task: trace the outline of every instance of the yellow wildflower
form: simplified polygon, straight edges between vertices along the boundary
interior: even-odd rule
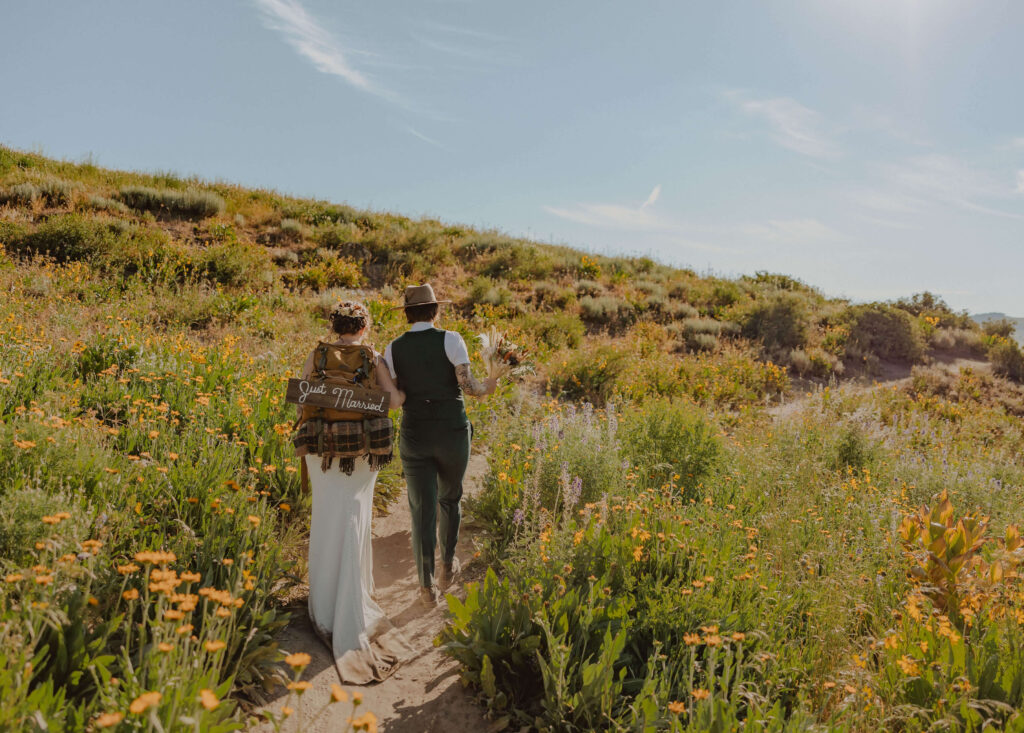
[[[133,714],[140,714],[149,708],[159,704],[162,698],[162,693],[153,691],[144,693],[137,697],[129,706],[129,711]]]

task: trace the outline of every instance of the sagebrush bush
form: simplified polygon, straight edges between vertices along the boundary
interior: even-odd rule
[[[31,183],[21,183],[0,191],[0,205],[30,206],[42,197],[40,189],[35,185]]]
[[[583,279],[576,282],[576,291],[579,296],[597,296],[604,292],[605,288],[602,284],[596,281],[585,279]]]
[[[47,206],[56,207],[64,207],[72,204],[77,185],[73,182],[57,178],[48,177],[32,182],[25,182],[16,184],[5,190],[0,190],[0,205],[30,206],[37,201],[43,201]]]
[[[548,375],[548,389],[554,394],[575,401],[585,400],[598,405],[604,405],[615,393],[618,381],[636,361],[635,357],[611,346],[600,346],[595,348],[574,351],[566,355],[551,368]]]
[[[789,352],[786,363],[801,376],[805,377],[824,378],[833,374],[840,375],[844,373],[845,369],[841,360],[834,355],[818,347],[809,347],[805,349],[794,349]]]
[[[583,296],[579,302],[581,316],[583,320],[596,325],[607,326],[613,328],[619,328],[627,326],[636,319],[636,310],[630,302],[615,296],[603,296],[599,297]]]
[[[500,277],[510,280],[534,280],[547,278],[555,272],[556,260],[552,255],[531,243],[515,242],[508,245],[498,247],[488,261],[483,264],[480,270],[481,274],[490,277]]]
[[[847,350],[855,356],[865,354],[873,355],[880,359],[908,363],[918,363],[924,355],[924,340],[919,326],[914,318],[907,312],[889,305],[877,304],[850,306],[845,316],[849,324],[849,334],[847,342]]]
[[[271,276],[269,255],[263,247],[232,239],[206,247],[197,260],[196,266],[202,277],[209,281],[232,287],[243,285],[262,288],[268,284]]]
[[[543,281],[535,285],[533,300],[536,305],[546,308],[561,310],[575,303],[577,298],[576,294],[572,289],[563,287],[551,282]]]
[[[336,258],[329,261],[319,260],[298,270],[284,273],[282,277],[286,284],[295,288],[306,288],[316,291],[322,291],[326,289],[344,287],[349,288],[358,287],[363,281],[362,271],[358,264],[343,258]]]
[[[473,279],[470,283],[466,299],[467,305],[480,305],[498,306],[508,304],[512,298],[512,294],[503,284],[488,276],[480,276]]]
[[[295,219],[286,218],[281,221],[279,228],[279,237],[286,241],[298,242],[303,239],[304,233],[302,223]]]
[[[174,218],[201,219],[217,215],[223,212],[226,205],[224,199],[215,193],[199,189],[173,190],[164,189],[160,190],[143,186],[134,186],[121,189],[117,197],[130,208],[141,211],[149,211],[156,215]]]
[[[1024,382],[1024,354],[1021,349],[1013,340],[999,339],[988,350],[988,357],[993,366],[993,370],[997,375],[1004,376],[1016,382]]]
[[[516,326],[525,333],[529,334],[534,342],[552,350],[567,348],[572,349],[579,347],[585,337],[585,326],[576,315],[570,312],[552,312],[554,313],[536,314],[529,313],[521,316],[516,320]]]
[[[1009,339],[1013,337],[1015,332],[1015,325],[1013,321],[1004,318],[986,321],[981,327],[985,335],[990,336],[997,336],[1005,339]]]
[[[683,320],[694,319],[699,316],[699,312],[695,307],[688,303],[671,302],[667,307],[666,311],[671,318],[675,320]]]
[[[124,215],[129,213],[129,208],[123,203],[117,200],[101,196],[90,196],[86,202],[86,207],[96,211],[101,211],[115,214]]]
[[[742,331],[744,336],[761,342],[768,353],[786,353],[791,350],[801,348],[806,344],[808,328],[808,314],[803,300],[793,294],[785,293],[754,304],[743,316]]]
[[[7,250],[17,255],[46,255],[60,262],[86,259],[110,251],[116,244],[118,237],[118,230],[107,222],[91,219],[75,214],[69,214],[50,217],[32,231],[25,231],[21,236],[9,238],[5,243]]]

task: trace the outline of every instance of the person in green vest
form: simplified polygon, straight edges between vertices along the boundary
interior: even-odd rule
[[[411,328],[387,346],[384,357],[391,373],[406,396],[401,421],[399,446],[412,518],[412,546],[421,588],[419,597],[428,605],[436,605],[439,597],[438,586],[435,582],[435,553],[439,532],[441,540],[441,567],[438,579],[441,589],[450,585],[460,573],[460,564],[455,552],[459,532],[464,478],[470,455],[472,428],[466,415],[463,393],[481,397],[495,392],[497,379],[477,380],[472,374],[467,346],[461,334],[435,327],[440,303],[451,301],[437,301],[431,284],[406,287],[403,307]]]

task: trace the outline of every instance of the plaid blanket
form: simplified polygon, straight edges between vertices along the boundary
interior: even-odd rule
[[[351,476],[357,457],[366,456],[372,469],[378,470],[391,461],[393,456],[393,426],[390,418],[380,417],[354,421],[335,421],[331,422],[315,419],[307,420],[300,425],[293,441],[298,457],[313,454],[322,458],[321,467],[323,471],[330,468],[335,458],[339,459],[339,465],[344,473]]]

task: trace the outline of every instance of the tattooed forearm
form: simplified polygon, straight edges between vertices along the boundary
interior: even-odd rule
[[[481,396],[488,394],[488,388],[484,383],[474,378],[469,364],[463,364],[455,367],[458,382],[463,391],[470,395]]]

